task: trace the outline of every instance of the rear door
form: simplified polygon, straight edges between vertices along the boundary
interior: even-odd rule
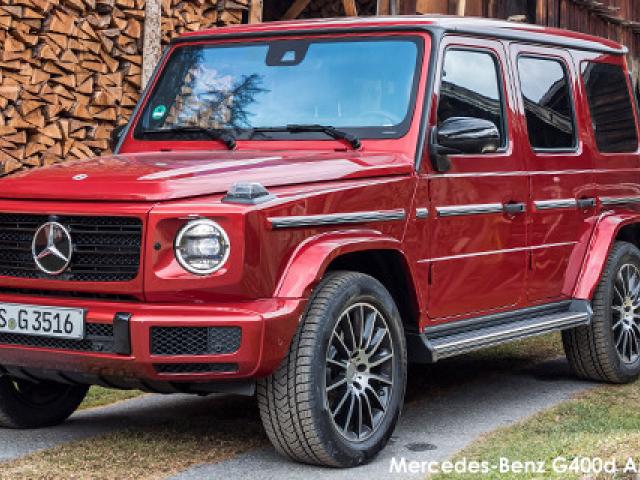
[[[518,119],[525,134],[521,151],[530,174],[532,205],[530,232],[530,260],[527,298],[530,303],[544,303],[563,298],[563,287],[571,255],[577,250],[579,239],[590,232],[590,226],[587,222],[596,212],[596,196],[591,155],[584,147],[585,142],[577,119],[584,115],[576,95],[578,91],[577,77],[570,54],[566,50],[526,45],[511,45],[511,55],[518,106]]]
[[[425,260],[429,265],[430,291],[428,312],[431,319],[443,319],[482,313],[514,307],[523,302],[526,267],[526,212],[505,213],[505,204],[525,206],[528,198],[528,182],[522,159],[514,153],[514,131],[510,121],[515,113],[503,44],[498,41],[448,36],[442,42],[436,88],[438,99],[431,116],[433,125],[439,125],[449,117],[478,117],[493,121],[501,132],[502,146],[497,152],[472,155],[450,155],[451,169],[445,173],[428,172],[429,190],[429,217],[425,224],[431,243],[430,259]]]
[[[603,209],[633,209],[637,211],[637,206],[640,202],[640,183],[638,179],[638,169],[639,165],[637,117],[634,111],[635,103],[632,99],[630,79],[626,72],[624,58],[616,55],[597,55],[586,53],[579,58],[578,66],[586,100],[590,113],[587,129],[593,133],[593,142],[589,145],[596,168],[596,182],[598,186],[598,195]]]

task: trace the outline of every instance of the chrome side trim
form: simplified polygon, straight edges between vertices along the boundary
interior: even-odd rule
[[[429,213],[427,208],[417,208],[416,211],[416,218],[419,219],[423,219],[428,218]]]
[[[457,216],[472,215],[476,215],[496,213],[501,213],[505,210],[503,204],[497,203],[492,204],[477,204],[437,207],[436,212],[439,217]]]
[[[631,204],[640,203],[640,196],[632,196],[628,197],[601,197],[600,200],[602,205],[612,205]]]
[[[540,200],[533,201],[537,210],[567,209],[577,208],[577,200],[573,198],[567,199]]]
[[[277,229],[303,227],[333,225],[378,222],[397,221],[405,219],[406,215],[404,208],[397,210],[360,212],[317,215],[295,216],[271,217],[268,219],[273,229]]]

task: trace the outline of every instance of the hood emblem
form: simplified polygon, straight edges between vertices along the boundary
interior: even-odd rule
[[[77,174],[72,177],[72,180],[80,181],[85,179],[89,176],[86,174]]]
[[[36,266],[42,271],[50,275],[56,275],[60,274],[66,270],[70,263],[73,249],[71,237],[69,232],[64,226],[57,222],[47,222],[40,226],[33,237],[32,246],[32,253]]]

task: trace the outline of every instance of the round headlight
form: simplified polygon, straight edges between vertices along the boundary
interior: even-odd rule
[[[202,275],[213,273],[222,267],[228,259],[230,248],[228,236],[222,227],[214,221],[206,219],[198,219],[189,222],[181,228],[176,237],[174,249],[176,258],[184,269],[192,273]]]

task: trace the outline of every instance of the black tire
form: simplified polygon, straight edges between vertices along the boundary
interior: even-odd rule
[[[614,288],[614,284],[621,269],[626,265],[635,266],[640,272],[640,250],[632,244],[620,241],[615,243],[608,257],[603,274],[592,299],[593,316],[591,324],[564,331],[562,336],[564,348],[572,370],[581,378],[598,381],[620,384],[632,382],[637,379],[640,374],[640,356],[633,361],[631,356],[625,362],[616,345],[614,329],[614,317],[618,319],[613,310],[613,306],[616,294]]]
[[[52,382],[45,382],[35,383],[20,379],[15,379],[9,376],[0,376],[0,427],[15,429],[24,429],[45,427],[57,425],[65,421],[69,416],[75,412],[87,394],[88,386],[69,385]]]
[[[335,467],[352,467],[366,463],[384,448],[392,434],[400,414],[404,399],[407,372],[406,343],[400,315],[392,297],[381,283],[370,276],[353,272],[331,272],[315,289],[293,339],[288,355],[272,375],[259,381],[257,393],[262,421],[272,443],[280,453],[298,462]],[[337,320],[347,318],[348,325],[357,321],[358,317],[367,319],[359,325],[366,325],[359,338],[368,337],[363,352],[369,349],[368,358],[372,376],[361,384],[357,382],[359,365],[352,355],[343,365],[353,364],[349,375],[349,368],[343,367],[345,380],[351,374],[351,382],[343,386],[351,403],[356,401],[363,410],[368,406],[368,416],[358,413],[361,422],[349,418],[350,413],[332,407],[327,388],[332,369],[327,353],[347,356],[348,349],[339,353],[335,346],[341,335],[334,335],[334,328],[347,328]],[[373,366],[382,358],[386,358],[384,365],[388,385],[375,383],[379,366]],[[357,424],[359,438],[346,438],[350,424]],[[386,401],[386,405],[372,403],[373,394]],[[342,315],[353,310],[355,321]],[[357,338],[353,338],[351,350],[355,351]],[[362,307],[372,314],[355,312]],[[339,411],[340,418],[331,414],[335,409]],[[386,347],[380,347],[383,337]]]

